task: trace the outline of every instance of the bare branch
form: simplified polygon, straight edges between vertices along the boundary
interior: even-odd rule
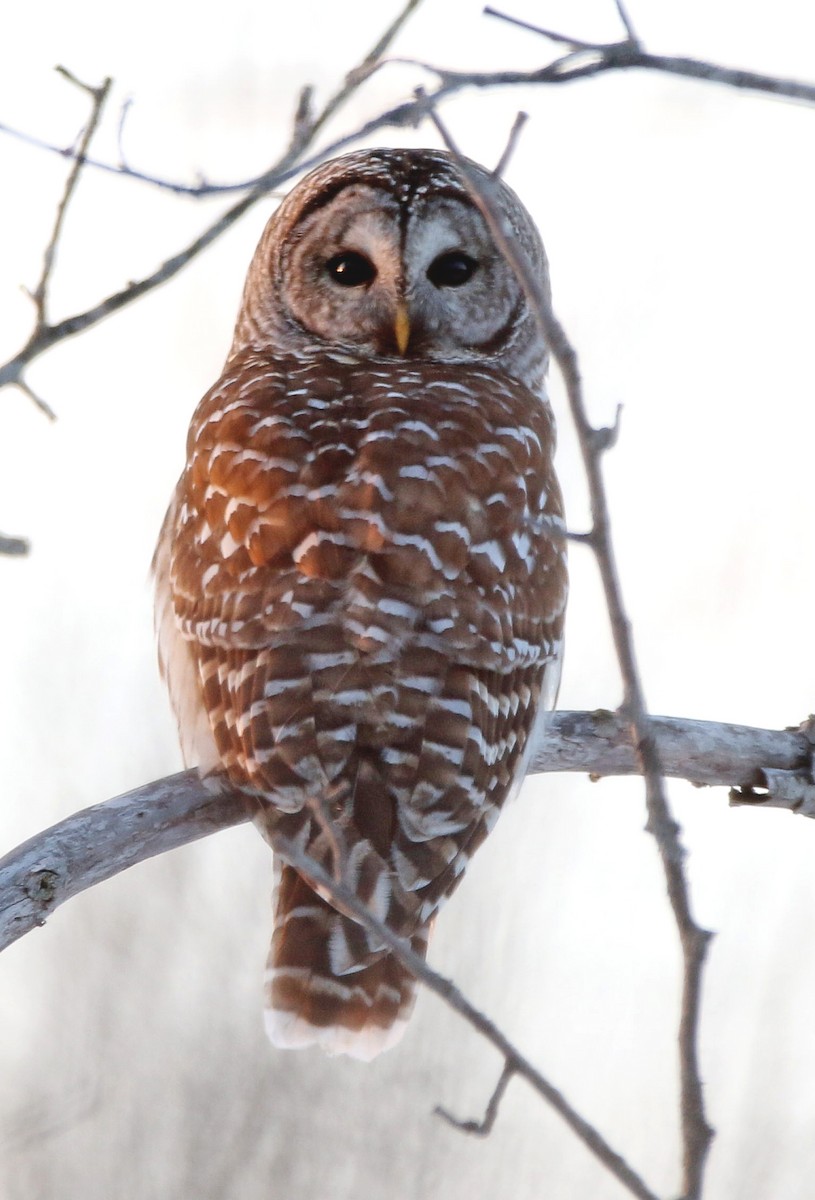
[[[104,299],[90,309],[52,325],[44,319],[44,307],[37,300],[37,291],[45,293],[62,221],[59,213],[47,254],[47,268],[34,296],[39,319],[26,345],[11,359],[0,367],[0,388],[11,384],[20,387],[45,410],[50,412],[23,380],[23,370],[36,358],[57,343],[85,330],[169,280],[221,235],[257,202],[297,175],[380,128],[391,124],[400,125],[415,121],[412,104],[402,105],[388,111],[355,132],[337,140],[309,158],[301,158],[327,122],[361,85],[376,67],[379,59],[421,0],[409,0],[401,13],[315,118],[308,117],[309,99],[302,92],[295,117],[292,139],[282,157],[261,176],[234,189],[214,189],[201,184],[197,194],[207,194],[215,190],[241,190],[249,192],[217,219],[188,246],[164,262],[152,273]],[[76,170],[88,160],[84,152],[87,142],[85,136],[76,157]],[[99,89],[84,88],[93,94],[102,93],[99,108],[107,95],[110,80]],[[75,177],[63,199],[62,210],[75,185]],[[88,126],[92,133],[98,114],[97,109]],[[115,173],[128,174],[132,172],[115,168]]]
[[[634,46],[639,47],[640,42],[626,8],[624,0],[615,0],[615,5],[621,21],[626,31],[628,41]]]
[[[516,1072],[512,1063],[506,1060],[503,1069],[485,1110],[485,1114],[481,1121],[476,1121],[471,1119],[465,1120],[456,1117],[442,1106],[436,1106],[434,1112],[454,1127],[461,1131],[479,1136],[486,1136],[491,1132],[498,1114],[500,1103],[511,1079]]]
[[[374,916],[360,900],[354,890],[336,879],[319,864],[288,839],[274,838],[274,848],[287,862],[330,893],[332,897],[381,943],[387,946],[425,987],[441,998],[502,1054],[508,1071],[524,1078],[532,1087],[558,1114],[579,1139],[631,1194],[642,1200],[659,1200],[655,1194],[591,1124],[581,1117],[560,1092],[523,1056],[490,1019],[472,1005],[452,981],[440,975],[421,957],[413,951],[408,941],[400,937]]]
[[[491,16],[511,25],[544,37],[556,44],[568,46],[571,50],[584,49],[598,49],[597,44],[574,38],[523,20],[489,6],[485,6],[483,10],[484,15]]]
[[[139,862],[249,819],[249,811],[241,798],[220,789],[218,780],[201,781],[196,771],[187,771],[145,786],[75,814],[28,841],[0,860],[0,950],[41,924],[67,899]],[[812,721],[795,730],[772,731],[669,718],[652,718],[665,768],[669,773],[698,782],[733,784],[745,790],[764,785],[771,779],[811,781],[814,737]],[[597,1133],[580,1118],[562,1097],[451,984],[414,957],[400,939],[377,926],[377,935],[392,940],[407,966],[482,1032],[504,1054],[505,1068],[482,1122],[463,1123],[466,1129],[489,1131],[511,1074],[521,1075],[556,1108],[567,1123],[635,1196],[653,1200],[653,1194]],[[544,747],[531,766],[533,771],[582,771],[592,775],[631,774],[641,769],[630,737],[630,723],[617,713],[553,713]],[[335,888],[338,899],[353,911],[351,900]],[[308,873],[319,880],[319,865],[309,862]],[[807,811],[815,816],[815,795]]]
[[[57,67],[58,73],[92,97],[92,110],[79,138],[78,146],[72,153],[72,163],[58,207],[52,231],[44,252],[43,265],[40,278],[33,292],[29,293],[36,310],[35,326],[28,344],[35,347],[42,339],[47,340],[52,329],[48,321],[48,293],[59,243],[68,207],[87,159],[87,150],[100,121],[103,109],[113,81],[108,77],[97,88],[82,82],[64,67]],[[51,420],[55,419],[55,414],[48,404],[28,385],[23,376],[23,369],[32,356],[23,360],[18,354],[13,373],[6,381],[14,383]]]
[[[33,390],[24,378],[20,374],[13,382],[49,420],[56,421],[56,413],[46,401]]]
[[[516,116],[504,149],[497,164],[492,173],[495,178],[500,178],[505,172],[507,168],[528,117],[527,112],[519,111]]]
[[[505,70],[485,72],[452,71],[422,60],[391,58],[388,62],[406,63],[433,74],[440,84],[430,97],[437,103],[469,87],[481,89],[505,86],[556,85],[600,75],[610,71],[645,69],[815,104],[815,84],[778,77],[681,56],[657,55],[644,52],[635,38],[608,44],[586,41],[522,21],[488,6],[484,12],[568,47],[569,53],[534,71]],[[191,198],[249,191],[264,184],[274,167],[248,179],[227,183],[213,183],[199,178],[193,183],[172,180],[134,169],[121,161],[115,164],[86,157],[87,166]],[[418,105],[406,102],[367,122],[363,128],[327,148],[322,158],[379,130],[415,124],[421,115]],[[368,57],[347,75],[345,87],[327,104],[320,126],[334,113],[341,102],[385,62],[371,64]],[[60,146],[1,122],[0,132],[68,160],[74,157],[74,148]],[[398,22],[399,29],[415,6],[411,2]],[[625,9],[617,3],[621,18]]]
[[[309,157],[303,157],[326,123],[383,61],[381,57],[419,1],[409,0],[398,18],[313,120],[300,104],[291,142],[281,159],[257,177],[232,184],[213,184],[199,181],[192,185],[178,183],[133,170],[123,164],[112,165],[83,156],[84,164],[192,197],[241,192],[246,195],[185,248],[147,276],[85,311],[51,326],[36,330],[22,349],[0,368],[0,387],[20,384],[23,368],[53,345],[86,329],[173,277],[216,239],[261,198],[272,193],[296,175],[384,129],[416,126],[431,107],[466,88],[560,84],[615,70],[649,69],[815,103],[815,85],[726,68],[694,59],[647,54],[631,41],[602,45],[582,41],[532,26],[536,32],[571,47],[570,53],[535,71],[454,72],[415,60],[389,60],[407,62],[436,76],[439,85],[425,96],[392,107]],[[0,123],[1,131],[67,158],[77,157],[73,148],[58,147]],[[489,14],[515,21],[490,8]]]
[[[602,472],[602,456],[609,440],[607,431],[597,431],[588,419],[576,353],[498,203],[495,180],[484,181],[472,172],[431,104],[428,113],[456,162],[473,199],[489,227],[495,241],[516,274],[539,321],[541,331],[563,377],[587,477],[592,518],[591,543],[599,569],[624,690],[623,709],[631,725],[632,736],[645,779],[647,827],[656,840],[665,876],[668,896],[679,933],[684,965],[679,1040],[681,1115],[683,1138],[683,1193],[686,1200],[697,1200],[701,1193],[705,1162],[712,1134],[705,1115],[697,1042],[703,965],[710,934],[697,925],[692,914],[679,827],[670,810],[664,786],[657,739],[647,708],[634,649],[632,628],[624,604],[611,534],[610,519]]]
[[[45,250],[41,277],[32,295],[36,308],[38,326],[45,326],[47,322],[48,289],[53,269],[56,251],[61,234],[68,206],[76,188],[87,154],[87,150],[99,124],[113,80],[108,76],[97,88],[82,82],[64,67],[56,67],[58,73],[92,97],[92,110],[80,137],[57,211],[51,236]]]
[[[57,907],[75,895],[141,861],[248,819],[248,812],[241,799],[215,791],[201,781],[196,771],[188,771],[156,782],[78,812],[21,845],[0,861],[0,950],[45,921]]]
[[[778,732],[754,727],[652,715],[651,723],[665,775],[701,786],[722,786],[744,789],[769,788],[771,779],[788,780],[791,786],[812,780],[812,751],[809,722]],[[530,765],[530,774],[554,772],[585,772],[596,778],[642,773],[632,741],[630,722],[624,714],[600,710],[595,712],[556,712],[551,715],[543,744]]]
[[[203,783],[194,769],[151,783],[75,814],[30,839],[0,860],[0,950],[43,923],[62,903],[90,887],[142,861],[249,819],[242,802]],[[783,780],[787,790],[812,780],[813,744],[807,723],[797,729],[776,731],[655,716],[652,721],[665,773],[698,784],[727,786],[738,790],[738,800],[756,802],[755,790],[775,779]],[[551,714],[544,743],[531,764],[530,773],[557,772],[584,773],[594,777],[640,774],[641,769],[631,738],[630,722],[620,714],[604,712],[562,712]]]
[[[26,390],[27,386],[22,381],[22,372],[29,363],[55,344],[96,324],[104,318],[167,281],[215,240],[260,198],[261,193],[252,193],[240,201],[220,217],[186,248],[166,261],[150,275],[109,296],[90,309],[51,325],[46,324],[35,329],[26,345],[11,359],[0,368],[0,387],[13,384]]]

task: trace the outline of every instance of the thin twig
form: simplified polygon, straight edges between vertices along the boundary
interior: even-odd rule
[[[56,70],[66,79],[90,95],[92,99],[91,113],[81,133],[78,145],[72,157],[72,163],[58,207],[51,236],[45,250],[42,272],[39,282],[31,295],[36,307],[38,325],[45,326],[48,321],[47,312],[48,290],[53,270],[57,247],[61,235],[68,206],[76,188],[87,154],[90,143],[98,127],[113,80],[108,76],[98,88],[84,83],[62,66]]]
[[[421,0],[408,0],[401,13],[362,61],[314,118],[306,121],[303,107],[303,94],[295,116],[294,131],[289,146],[277,163],[261,176],[239,188],[249,192],[218,218],[188,246],[164,262],[152,273],[109,296],[89,309],[52,325],[39,320],[28,341],[16,355],[0,367],[0,388],[10,385],[21,387],[33,399],[38,400],[23,381],[23,371],[33,360],[56,344],[85,330],[169,280],[218,238],[255,204],[295,176],[366,136],[375,129],[388,124],[400,125],[415,120],[414,106],[410,104],[397,106],[351,134],[340,138],[309,158],[302,157],[327,122],[350,97],[368,76],[376,63],[375,55],[383,53]]]
[[[52,407],[37,393],[33,390],[24,378],[21,373],[14,381],[16,385],[28,398],[49,420],[56,421],[56,414]],[[47,328],[46,325],[41,328]]]
[[[484,1116],[480,1121],[458,1118],[443,1106],[437,1105],[434,1112],[454,1127],[464,1132],[479,1136],[487,1136],[491,1132],[498,1114],[501,1101],[509,1083],[516,1072],[515,1065],[506,1059],[500,1076],[487,1105]]]
[[[58,206],[51,234],[44,252],[42,271],[36,287],[29,294],[34,304],[36,313],[35,326],[28,344],[36,345],[41,337],[47,337],[51,329],[48,318],[49,288],[68,207],[76,189],[83,168],[86,162],[89,145],[98,127],[113,80],[109,76],[97,87],[84,83],[62,66],[55,68],[67,80],[91,96],[92,100],[91,112],[80,136],[78,144],[72,155],[72,162]],[[28,384],[22,374],[25,363],[20,363],[12,382],[51,420],[55,419],[55,411]]]
[[[495,168],[492,173],[494,178],[502,177],[508,166],[524,126],[528,119],[528,113],[519,110],[516,116],[509,134],[503,151]]]
[[[576,353],[555,315],[548,297],[532,270],[495,198],[495,181],[486,182],[472,173],[439,116],[430,106],[429,115],[457,163],[463,177],[496,242],[514,270],[538,318],[544,340],[551,351],[564,380],[572,418],[576,428],[588,484],[592,517],[592,544],[601,577],[624,690],[623,713],[631,725],[632,737],[644,772],[648,828],[656,840],[663,867],[669,900],[679,934],[684,966],[679,1034],[680,1100],[683,1148],[683,1200],[697,1200],[701,1195],[705,1162],[713,1132],[707,1121],[698,1058],[698,1034],[702,974],[710,933],[697,925],[692,914],[679,827],[672,814],[666,796],[657,741],[647,708],[634,650],[632,628],[624,605],[611,534],[610,519],[602,474],[602,454],[609,439],[598,436],[588,419]]]
[[[534,71],[503,70],[486,72],[451,71],[423,60],[391,57],[387,62],[408,64],[434,75],[439,81],[439,87],[429,95],[437,103],[469,87],[481,89],[506,86],[557,85],[597,76],[610,71],[643,69],[715,83],[725,86],[815,104],[815,84],[740,69],[682,56],[655,55],[643,51],[637,42],[628,40],[607,44],[590,42],[522,21],[489,7],[485,12],[569,47],[571,52]],[[135,169],[123,163],[111,163],[87,157],[87,166],[183,196],[198,199],[215,195],[243,192],[264,185],[274,167],[250,178],[228,183],[216,183],[199,178],[193,183],[182,182]],[[418,105],[407,102],[396,106],[365,124],[362,129],[327,148],[325,155],[383,129],[403,127],[415,122],[420,113]],[[67,159],[74,157],[74,148],[61,146],[1,122],[0,132],[40,149]],[[349,73],[345,84],[355,88],[373,73],[374,68],[366,69],[358,81],[358,69]],[[335,97],[334,107],[326,110],[330,116],[338,105]]]
[[[124,129],[127,118],[131,110],[133,102],[132,97],[127,97],[123,102],[121,106],[117,123],[116,134],[116,143],[119,160],[119,167],[127,168],[127,162],[124,150]]]
[[[624,0],[614,0],[617,11],[621,21],[626,31],[628,41],[632,45],[639,48],[641,44],[627,10]]]
[[[418,60],[399,60],[436,75],[438,86],[420,99],[403,102],[369,120],[352,133],[338,138],[311,157],[300,157],[332,114],[373,71],[366,67],[357,83],[357,73],[351,71],[342,87],[309,126],[307,137],[295,138],[281,160],[257,177],[232,184],[178,183],[123,167],[85,158],[86,165],[192,197],[241,192],[248,194],[219,218],[188,246],[146,277],[85,311],[31,336],[25,346],[0,368],[0,387],[19,384],[23,368],[55,344],[86,329],[171,278],[228,229],[248,209],[300,173],[382,130],[415,126],[429,108],[471,86],[481,89],[502,86],[560,84],[616,70],[649,69],[800,100],[815,105],[815,85],[732,69],[694,59],[649,55],[627,41],[606,46],[582,42],[538,28],[537,31],[562,42],[596,52],[590,60],[572,53],[535,71],[452,72]],[[75,151],[50,144],[0,123],[0,130],[69,159]],[[416,7],[411,2],[403,12]]]
[[[496,9],[491,6],[485,6],[482,11],[484,15],[493,17],[513,26],[542,36],[555,43],[567,46],[572,50],[581,49],[597,49],[598,45],[536,25]]]
[[[659,1200],[640,1177],[591,1124],[581,1117],[561,1093],[525,1058],[492,1021],[469,1001],[452,981],[439,974],[411,949],[410,942],[396,934],[371,913],[352,888],[337,880],[316,861],[306,854],[293,841],[275,836],[273,849],[287,862],[323,889],[382,944],[386,945],[412,974],[460,1015],[501,1053],[508,1068],[525,1079],[542,1098],[546,1100],[587,1148],[631,1194],[643,1200]]]

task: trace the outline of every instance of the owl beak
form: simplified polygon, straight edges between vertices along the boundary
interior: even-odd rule
[[[403,356],[408,346],[410,336],[410,321],[406,305],[402,301],[398,301],[394,321],[394,334],[399,353]]]

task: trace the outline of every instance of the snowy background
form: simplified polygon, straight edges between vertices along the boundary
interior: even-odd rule
[[[556,309],[578,349],[594,421],[606,422],[623,402],[621,441],[606,462],[616,541],[649,703],[656,712],[775,727],[798,723],[815,705],[813,502],[815,109],[683,80],[632,72],[563,87],[468,93],[445,106],[445,118],[467,154],[493,165],[518,107],[532,115],[507,176],[539,223],[550,255]],[[274,1051],[262,1036],[260,983],[270,929],[268,849],[246,826],[140,866],[72,902],[0,959],[0,1200],[363,1199],[620,1199],[624,1192],[521,1081],[512,1083],[495,1130],[485,1143],[466,1139],[431,1115],[436,1102],[477,1117],[501,1069],[496,1054],[436,999],[423,995],[404,1043],[373,1065]],[[182,462],[187,421],[226,357],[244,273],[273,201],[262,204],[167,287],[34,363],[27,379],[60,415],[53,426],[16,390],[0,394],[0,529],[32,538],[30,558],[0,561],[0,848],[9,848],[68,813],[180,768],[174,728],[156,669],[147,570],[160,521]],[[680,958],[654,846],[645,833],[641,783],[550,776],[532,780],[486,844],[439,923],[430,955],[664,1196],[678,1192],[676,1033]],[[131,165],[176,178],[242,179],[260,172],[284,148],[299,87],[312,82],[324,98],[369,48],[399,6],[379,0],[215,5],[149,0],[126,9],[97,0],[14,7],[0,49],[0,120],[67,145],[86,117],[88,100],[51,70],[59,62],[90,83],[114,76],[114,103],[94,152],[115,159],[115,107],[132,96],[124,143]],[[700,1044],[710,1119],[718,1131],[709,1166],[710,1200],[811,1200],[815,1153],[815,954],[815,825],[782,813],[728,810],[725,792],[669,787],[684,828],[696,917],[714,931]],[[52,315],[70,315],[145,273],[189,241],[229,202],[179,200],[145,186],[86,171],[70,210],[52,290]],[[815,13],[794,0],[765,5],[724,0],[631,0],[632,16],[648,48],[815,81]],[[59,158],[0,136],[0,362],[27,339],[33,313],[20,285],[35,286],[67,167]],[[393,50],[461,69],[538,66],[548,45],[481,15],[477,0],[426,0]],[[575,546],[562,708],[615,707],[621,696],[593,561]],[[512,13],[591,40],[620,36],[612,0],[514,0]],[[329,132],[347,132],[415,87],[416,74],[396,65],[367,84]],[[559,381],[552,389],[561,429],[560,467],[572,528],[586,527],[585,489]],[[432,130],[382,135],[386,144],[438,144]]]

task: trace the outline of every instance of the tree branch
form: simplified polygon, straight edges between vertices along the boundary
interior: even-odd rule
[[[198,195],[210,194],[214,191],[242,191],[248,193],[219,217],[187,247],[168,259],[150,274],[107,297],[86,311],[52,324],[45,318],[45,296],[62,226],[65,207],[75,187],[79,171],[83,165],[100,166],[87,157],[86,150],[98,122],[101,108],[109,92],[110,79],[96,90],[80,83],[94,98],[94,106],[77,151],[59,151],[74,162],[57,215],[53,233],[46,251],[43,275],[33,295],[37,309],[37,322],[28,340],[18,353],[0,367],[0,388],[10,385],[18,386],[52,416],[49,409],[33,394],[22,373],[32,361],[54,345],[87,329],[170,279],[217,239],[255,204],[299,173],[315,165],[377,129],[390,124],[400,125],[414,120],[410,105],[397,106],[348,136],[338,139],[310,158],[302,158],[326,124],[376,69],[382,56],[421,0],[408,0],[401,12],[357,67],[353,69],[317,115],[312,117],[302,94],[295,116],[292,137],[287,149],[278,161],[257,178],[229,188],[200,187]],[[116,174],[135,175],[128,167],[109,168]],[[74,82],[79,83],[63,67],[60,71]],[[0,131],[12,132],[0,124]],[[145,177],[146,182],[159,182]]]
[[[497,195],[497,179],[483,180],[472,171],[430,102],[427,112],[456,161],[461,174],[496,243],[513,270],[538,321],[543,339],[561,372],[583,460],[593,522],[586,540],[594,551],[601,579],[624,691],[623,711],[630,723],[632,738],[644,777],[648,830],[655,838],[664,872],[668,897],[677,924],[684,965],[679,1033],[680,1101],[683,1148],[683,1200],[700,1200],[706,1159],[713,1132],[706,1119],[697,1044],[703,966],[710,933],[698,926],[693,917],[679,826],[672,815],[664,786],[661,761],[654,728],[647,708],[633,642],[633,630],[625,607],[615,554],[602,469],[602,457],[616,439],[617,423],[610,429],[596,429],[589,421],[576,352],[555,314],[548,295],[518,242]]]
[[[42,923],[63,903],[88,888],[140,862],[250,819],[241,799],[219,790],[217,783],[204,784],[193,769],[157,781],[81,811],[29,839],[0,860],[0,951]],[[772,805],[797,788],[810,798],[800,811],[815,815],[815,788],[812,784],[812,763],[815,735],[811,721],[798,728],[779,731],[655,716],[652,723],[665,774],[697,784],[726,786],[734,789],[736,802]],[[621,715],[603,711],[553,713],[544,744],[532,761],[530,773],[557,772],[586,773],[595,778],[641,773],[630,733],[630,723]],[[782,798],[776,801],[774,792],[761,796],[756,789],[768,788],[776,780]]]
[[[622,1156],[614,1150],[598,1131],[577,1112],[565,1098],[517,1049],[488,1017],[472,1005],[454,983],[437,972],[411,948],[409,941],[400,937],[370,912],[352,887],[334,877],[289,839],[275,838],[274,850],[299,871],[330,892],[333,898],[379,940],[391,950],[416,978],[461,1016],[503,1055],[505,1067],[488,1105],[485,1121],[479,1125],[472,1123],[476,1132],[488,1132],[485,1124],[494,1122],[500,1099],[513,1074],[520,1075],[553,1108],[586,1147],[629,1192],[640,1200],[659,1200]]]
[[[321,127],[344,99],[381,66],[391,63],[409,64],[435,75],[440,87],[431,96],[437,103],[467,88],[481,89],[504,86],[558,85],[622,70],[648,70],[815,104],[815,84],[729,67],[694,58],[648,53],[631,33],[631,25],[619,0],[614,0],[619,14],[629,33],[624,41],[605,44],[576,38],[521,20],[487,5],[485,13],[569,48],[568,53],[533,71],[506,70],[478,72],[448,70],[422,60],[403,58],[384,59],[385,51],[419,1],[411,0],[388,32],[389,40],[380,39],[379,60],[372,65],[369,54],[345,79],[346,94],[340,93],[329,102],[319,122]],[[194,199],[251,190],[264,184],[274,167],[248,179],[226,183],[214,183],[201,178],[192,183],[164,178],[130,167],[125,162],[112,163],[87,157],[84,162],[91,168]],[[406,102],[368,122],[363,129],[326,149],[325,158],[339,148],[383,128],[415,124],[418,114],[417,105]],[[69,161],[76,156],[75,148],[62,146],[0,122],[0,132]]]
[[[505,86],[558,85],[614,71],[642,69],[692,78],[815,104],[815,85],[678,56],[654,55],[643,50],[635,38],[609,44],[587,42],[524,22],[487,7],[485,13],[533,31],[549,40],[569,47],[568,53],[533,71],[455,72],[418,59],[386,59],[382,57],[420,0],[408,0],[400,15],[361,63],[348,73],[342,86],[315,118],[310,117],[309,104],[299,104],[289,147],[277,162],[253,178],[230,184],[182,183],[139,172],[122,163],[111,164],[92,159],[78,149],[59,147],[0,123],[0,130],[68,159],[101,170],[194,198],[240,192],[246,194],[195,240],[148,275],[86,310],[54,325],[46,324],[34,331],[25,346],[0,368],[0,386],[20,385],[34,398],[29,387],[21,382],[24,367],[55,344],[86,329],[173,277],[257,202],[314,165],[383,130],[416,126],[432,107],[468,88],[484,89]],[[437,86],[419,99],[405,101],[372,118],[350,134],[338,138],[308,158],[305,154],[327,122],[375,71],[388,63],[407,63],[436,77]],[[622,4],[615,0],[620,17],[629,27]]]
[[[32,838],[0,860],[0,950],[44,922],[65,900],[137,863],[249,819],[249,810],[242,798],[225,790],[221,779],[202,780],[194,769],[157,781],[77,813]],[[775,803],[773,796],[758,797],[755,789],[779,781],[784,806],[796,788],[800,797],[796,810],[815,816],[815,787],[812,782],[815,719],[811,718],[797,730],[773,731],[670,718],[651,718],[665,772],[697,783],[730,784],[739,803]],[[505,1064],[482,1121],[460,1121],[443,1111],[448,1120],[469,1132],[487,1134],[494,1123],[502,1097],[513,1075],[522,1076],[559,1114],[578,1137],[632,1195],[644,1200],[658,1199],[624,1159],[571,1106],[561,1094],[450,981],[437,974],[400,939],[369,913],[349,888],[327,875],[320,866],[288,842],[274,847],[293,864],[330,889],[334,896],[392,949],[412,972],[493,1044],[503,1056]],[[631,738],[630,722],[618,713],[552,713],[544,744],[532,763],[531,771],[581,771],[596,776],[637,773],[642,768]]]

